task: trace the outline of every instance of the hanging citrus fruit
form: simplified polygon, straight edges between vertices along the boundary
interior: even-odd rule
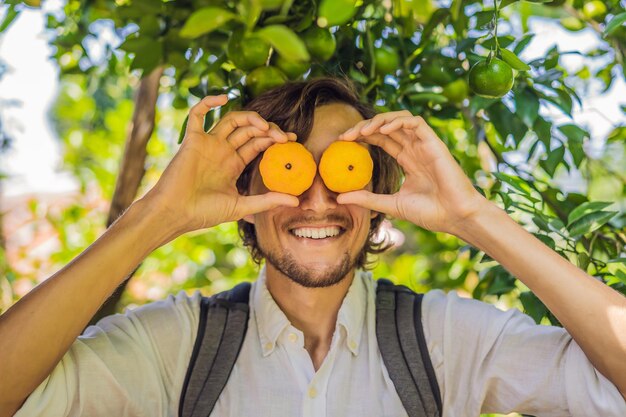
[[[312,186],[315,177],[317,169],[315,161],[311,153],[301,144],[297,142],[289,142],[285,143],[278,143],[269,147],[264,153],[259,166],[259,170],[264,184],[269,190],[298,196]]]
[[[227,55],[236,67],[246,71],[265,65],[270,53],[270,44],[257,37],[252,36],[241,39],[240,41],[232,40],[228,43],[227,50]]]
[[[386,46],[382,46],[384,47],[378,48],[374,51],[374,55],[375,67],[377,73],[382,76],[395,74],[400,64],[400,60],[398,55],[396,51]]]
[[[341,141],[335,141],[323,152],[319,165],[319,169],[320,175],[327,188],[335,192],[340,193],[362,189],[370,182],[373,170],[373,162],[368,150],[365,146],[355,142]]]
[[[251,95],[255,97],[270,89],[281,85],[286,82],[286,77],[277,67],[268,66],[266,67],[259,67],[250,72],[246,77],[246,86]]]
[[[513,85],[513,72],[510,66],[505,62],[497,58],[492,58],[490,61],[486,60],[476,63],[471,69],[469,73],[469,85],[472,91],[478,95],[489,98],[500,98],[510,91]]]
[[[307,30],[302,34],[302,38],[311,56],[323,62],[324,62],[331,58],[335,51],[336,47],[336,41],[332,33],[328,29],[324,29],[319,27],[313,26]]]
[[[456,62],[448,57],[444,57],[439,55],[430,55],[421,59],[420,68],[417,74],[421,83],[443,86],[453,81],[453,69]]]
[[[603,22],[607,14],[607,8],[603,1],[598,0],[594,0],[585,3],[582,10],[583,14],[586,18],[590,20],[594,20],[598,22]]]
[[[464,99],[468,97],[469,91],[469,87],[466,80],[464,78],[460,78],[445,85],[443,89],[442,93],[450,102],[458,104],[458,103],[462,103]]]
[[[274,65],[280,69],[289,79],[295,79],[299,77],[307,71],[310,67],[310,63],[306,61],[298,61],[290,60],[286,58],[279,54],[274,54],[276,58],[273,58]]]

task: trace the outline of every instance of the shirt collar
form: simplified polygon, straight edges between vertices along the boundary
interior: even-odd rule
[[[252,301],[263,357],[267,356],[273,352],[280,334],[291,324],[286,316],[276,303],[266,286],[266,271],[264,266],[259,273],[258,279],[253,286]],[[356,356],[359,350],[366,309],[367,297],[364,279],[371,279],[371,273],[358,270],[338,312],[337,327],[342,326],[347,333],[344,342],[349,350]]]
[[[369,273],[358,269],[351,285],[338,312],[337,325],[343,326],[346,331],[346,337],[345,342],[347,347],[355,356],[358,355],[366,309],[367,297],[365,284],[362,280],[370,278]]]
[[[265,267],[262,267],[254,287],[252,297],[253,307],[256,317],[257,327],[261,345],[262,352],[264,357],[272,353],[275,347],[277,339],[283,330],[291,324],[284,313],[279,307],[271,295],[266,285],[266,272]]]

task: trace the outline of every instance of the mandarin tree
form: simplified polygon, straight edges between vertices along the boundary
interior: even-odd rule
[[[65,146],[65,161],[85,183],[93,180],[112,202],[109,219],[116,217],[138,192],[150,186],[174,152],[186,109],[202,96],[227,92],[232,98],[226,106],[206,117],[206,129],[227,111],[238,108],[254,96],[289,79],[307,79],[321,75],[347,76],[360,88],[363,100],[374,103],[379,111],[407,110],[423,117],[434,128],[481,193],[494,200],[547,245],[605,283],[626,294],[624,187],[624,141],[626,129],[618,124],[592,139],[592,127],[573,120],[585,97],[593,88],[602,95],[624,77],[625,12],[619,1],[587,2],[580,0],[553,1],[401,0],[376,1],[202,0],[67,0],[62,9],[46,13],[55,59],[61,70],[62,89],[56,109],[56,126]],[[375,272],[421,291],[431,288],[458,289],[490,302],[500,299],[521,307],[537,321],[554,320],[539,300],[503,268],[455,237],[427,232],[412,225],[397,222],[394,229],[384,227],[399,248],[381,258]],[[215,230],[183,237],[155,252],[141,267],[138,275],[157,281],[167,292],[200,288],[212,293],[252,276],[254,269],[238,242],[235,225],[223,225]],[[596,41],[590,50],[561,50],[554,45],[540,56],[525,60],[525,54],[535,45],[549,42],[531,29],[541,23],[588,35]],[[500,64],[506,82],[492,85],[489,78],[472,81],[471,68]],[[6,29],[26,5],[10,0],[0,28]],[[143,128],[131,129],[124,153],[120,129],[110,130],[111,123],[121,120]],[[152,296],[138,297],[136,292],[123,298],[123,303],[149,301]],[[62,237],[71,213],[55,223]],[[582,64],[574,70],[566,63],[571,56],[580,56]],[[118,174],[115,164],[101,164],[102,158],[122,158]],[[78,129],[96,142],[76,141]],[[122,292],[102,312],[110,314]],[[61,248],[56,258],[68,259],[67,248]],[[156,133],[151,136],[158,101]],[[147,177],[143,177],[146,156],[148,160]]]

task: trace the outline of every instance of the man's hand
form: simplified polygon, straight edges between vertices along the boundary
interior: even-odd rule
[[[202,228],[210,227],[282,205],[296,206],[300,203],[296,197],[284,194],[271,192],[263,195],[243,196],[238,193],[235,183],[245,167],[249,163],[260,153],[276,142],[283,143],[296,138],[294,133],[285,133],[276,124],[266,122],[257,112],[230,112],[224,116],[210,132],[206,133],[203,128],[205,115],[210,110],[227,102],[227,95],[207,96],[190,110],[185,136],[180,149],[164,172],[157,184],[144,198],[164,216],[164,220],[176,224],[181,233]]]
[[[488,201],[480,193],[476,191],[468,178],[454,159],[445,145],[421,117],[413,115],[407,111],[381,113],[371,119],[362,121],[339,136],[340,140],[352,141],[356,140],[380,147],[396,159],[405,172],[405,179],[399,191],[392,195],[378,195],[365,190],[346,193],[338,196],[337,201],[342,204],[354,204],[398,218],[407,220],[428,230],[452,233],[457,225],[480,211]]]

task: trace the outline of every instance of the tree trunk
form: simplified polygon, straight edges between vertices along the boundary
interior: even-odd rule
[[[144,167],[147,154],[146,146],[153,132],[155,123],[155,112],[161,76],[163,72],[163,67],[158,67],[140,81],[140,85],[135,100],[135,106],[120,170],[107,221],[107,228],[127,209],[134,200],[145,171]],[[102,306],[89,323],[94,324],[100,319],[116,312],[117,305],[129,280],[133,276],[134,270]]]

